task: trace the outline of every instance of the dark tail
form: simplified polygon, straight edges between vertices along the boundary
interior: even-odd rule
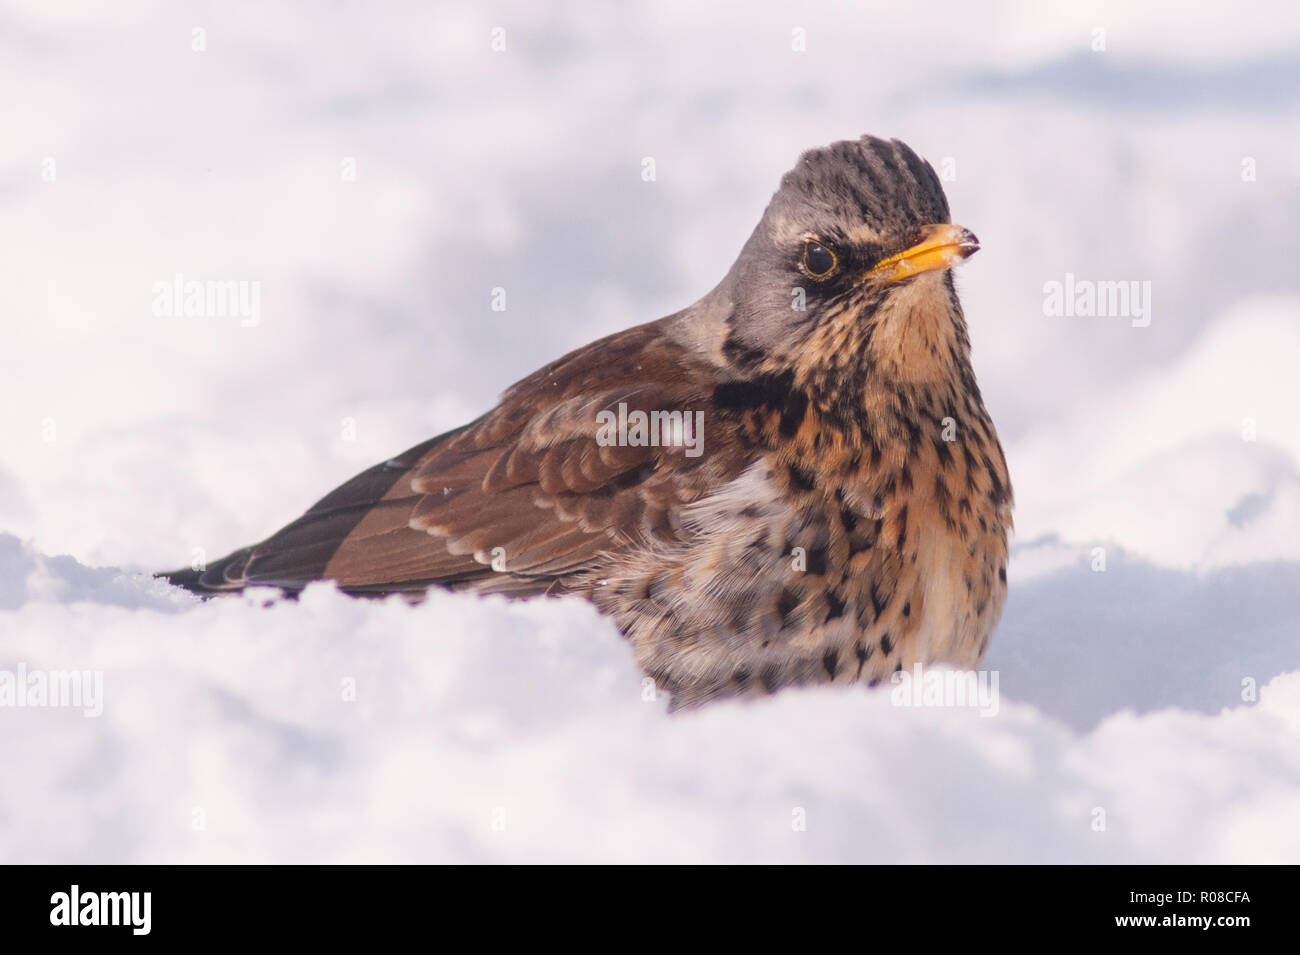
[[[319,501],[308,512],[261,543],[244,547],[200,569],[186,568],[163,572],[155,575],[203,597],[238,593],[248,586],[271,586],[292,594],[300,591],[310,582],[331,577],[326,571],[331,560],[367,516],[388,517],[384,527],[389,537],[411,548],[434,551],[427,534],[408,529],[409,494],[399,494],[394,501],[392,492],[431,447],[447,435],[443,435],[415,447],[354,477]],[[346,589],[375,594],[427,589],[429,581],[403,580],[396,575],[378,586],[360,586]]]

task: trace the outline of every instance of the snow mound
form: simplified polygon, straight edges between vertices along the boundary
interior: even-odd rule
[[[1192,624],[1215,600],[1181,575],[1125,562],[1103,575],[1085,568],[1039,577],[1014,604],[990,665],[1001,666],[1001,702],[992,716],[971,708],[897,706],[896,688],[792,691],[756,703],[730,702],[671,716],[644,682],[617,632],[577,600],[518,603],[441,594],[420,605],[352,600],[321,584],[294,603],[265,592],[199,604],[180,594],[160,594],[154,581],[40,556],[6,538],[4,568],[22,568],[29,588],[0,613],[0,671],[97,671],[102,674],[102,712],[30,706],[5,708],[0,759],[13,768],[0,790],[0,857],[10,862],[539,861],[1225,862],[1300,861],[1300,672],[1279,673],[1293,639],[1275,613],[1236,627],[1259,688],[1246,703],[1219,618]],[[1119,588],[1114,607],[1146,593],[1141,619],[1155,620],[1193,595],[1181,617],[1141,634],[1125,633],[1099,607],[1097,588]],[[1215,588],[1273,599],[1295,591],[1296,568],[1287,566],[1244,582],[1225,578]],[[1198,678],[1192,664],[1165,667],[1179,656],[1223,664]],[[1066,598],[1049,621],[1034,609]]]

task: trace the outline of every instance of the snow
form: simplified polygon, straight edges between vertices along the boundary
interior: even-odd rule
[[[137,4],[62,10],[37,3],[11,5],[0,45],[0,114],[12,144],[0,166],[3,345],[0,360],[0,860],[16,862],[472,861],[1300,862],[1300,469],[1300,275],[1292,261],[1300,202],[1294,57],[1300,20],[1284,3],[1228,13],[1166,5],[1085,4],[1049,18],[1032,2],[965,11],[942,7],[882,23],[842,4],[637,4],[615,9],[443,6]],[[202,604],[148,575],[261,538],[354,472],[482,411],[502,388],[569,347],[689,303],[721,276],[780,176],[804,147],[868,131],[903,137],[931,159],[953,158],[952,210],[985,244],[959,275],[983,391],[1004,435],[1018,502],[1009,603],[984,665],[1000,679],[996,716],[954,706],[901,707],[891,692],[807,690],[668,716],[613,628],[583,603],[435,596],[423,605],[354,601],[316,585],[294,604],[264,593]],[[262,282],[262,322],[155,317],[151,288],[175,275]],[[1044,315],[1043,286],[1065,277],[1152,282],[1153,323]],[[6,672],[100,673],[104,710],[4,703]],[[507,52],[490,52],[489,29],[506,25]],[[793,27],[807,28],[808,52],[789,51]],[[508,291],[506,313],[488,307],[496,286]],[[1107,52],[1089,49],[1096,26],[1107,29]],[[641,181],[643,157],[656,158],[657,181]],[[191,50],[193,28],[206,29],[207,52]]]

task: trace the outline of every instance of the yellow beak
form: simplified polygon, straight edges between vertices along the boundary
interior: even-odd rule
[[[923,272],[950,268],[980,249],[978,239],[968,230],[957,225],[940,224],[925,227],[920,242],[905,250],[882,260],[864,276],[876,281],[895,282]]]

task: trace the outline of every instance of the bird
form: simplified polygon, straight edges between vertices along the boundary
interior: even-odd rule
[[[917,664],[977,668],[1003,610],[1013,497],[1005,456],[973,372],[970,336],[951,270],[980,248],[974,233],[951,222],[948,200],[932,165],[899,140],[865,136],[806,151],[784,178],[720,284],[693,304],[669,316],[619,332],[572,351],[511,386],[485,415],[363,471],[270,537],[204,566],[159,575],[205,598],[264,585],[293,596],[320,579],[353,596],[403,595],[419,601],[433,588],[519,598],[577,595],[613,620],[643,672],[678,710],[725,698],[764,696],[792,686],[878,683]]]

